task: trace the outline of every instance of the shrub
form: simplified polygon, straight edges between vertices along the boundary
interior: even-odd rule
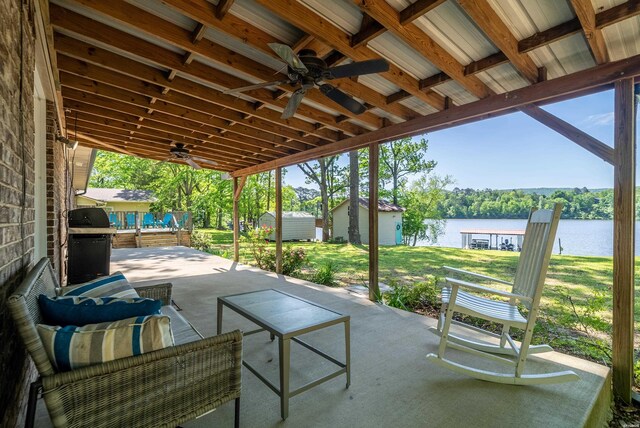
[[[439,306],[438,297],[439,290],[437,286],[437,278],[431,277],[424,281],[409,285],[401,285],[391,284],[391,290],[383,295],[383,301],[389,306],[411,311],[429,309],[434,309]]]
[[[265,266],[269,263],[269,259],[273,257],[274,268],[275,266],[275,253],[272,257],[269,253],[271,252],[267,248],[268,242],[267,238],[272,232],[274,228],[263,225],[262,227],[249,230],[246,235],[241,240],[249,244],[249,249],[257,265],[262,269],[267,269]],[[274,269],[268,269],[270,270],[276,270]]]
[[[307,255],[305,249],[301,247],[294,248],[287,246],[289,247],[284,248],[282,254],[283,259],[282,274],[291,276],[299,272],[300,269],[307,260]],[[274,271],[276,270],[275,250],[271,249],[265,249],[261,255],[260,260],[256,260],[260,268],[265,270]]]
[[[213,238],[209,234],[202,232],[198,230],[194,230],[191,235],[190,240],[191,238],[191,247],[204,252],[210,252],[214,245]]]
[[[335,276],[336,272],[335,269],[335,265],[330,261],[319,267],[317,271],[311,276],[310,281],[319,284],[330,286],[334,286],[336,283]]]

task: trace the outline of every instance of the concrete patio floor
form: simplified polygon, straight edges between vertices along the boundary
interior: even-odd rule
[[[269,288],[285,291],[351,316],[351,342],[352,382],[349,389],[345,389],[345,376],[340,376],[290,399],[289,418],[284,422],[280,420],[279,398],[245,368],[243,372],[240,422],[243,427],[298,426],[319,427],[468,427],[541,427],[605,426],[609,412],[610,390],[610,370],[604,366],[556,352],[530,358],[526,372],[537,373],[571,369],[580,375],[581,381],[565,384],[527,387],[492,384],[452,373],[428,362],[424,355],[437,349],[437,338],[426,330],[437,323],[434,319],[372,303],[357,294],[263,271],[185,247],[113,249],[111,272],[121,270],[131,282],[150,284],[171,281],[173,285],[173,297],[185,317],[206,336],[214,335],[216,330],[216,300],[219,296]],[[276,384],[278,379],[278,358],[277,341],[270,343],[268,333],[245,337],[243,357]],[[334,366],[299,345],[293,344],[291,359],[291,376],[293,389],[334,370]],[[342,326],[334,326],[304,336],[307,341],[341,360],[344,356]],[[233,404],[229,403],[198,419],[182,425],[188,427],[233,426]],[[239,328],[250,331],[256,327],[225,308],[223,331]],[[476,360],[470,355],[449,349],[449,358],[468,364]]]

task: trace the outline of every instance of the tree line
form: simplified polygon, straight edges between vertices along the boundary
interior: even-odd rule
[[[445,192],[444,198],[440,201],[438,209],[444,218],[459,219],[522,219],[527,217],[531,207],[543,207],[559,202],[563,204],[562,218],[569,219],[612,219],[613,211],[613,189],[591,191],[584,187],[571,189],[558,189],[546,195],[520,190],[500,190],[488,189],[480,190],[455,188],[451,191]]]

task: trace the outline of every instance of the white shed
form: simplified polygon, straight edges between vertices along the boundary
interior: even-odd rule
[[[316,238],[315,217],[311,214],[305,212],[295,211],[284,211],[282,221],[283,225],[282,236],[283,241],[304,240],[313,240]],[[271,227],[275,230],[276,223],[275,220],[275,212],[265,212],[259,219],[259,227],[266,226]],[[275,234],[273,231],[268,240],[275,240]]]
[[[403,243],[402,236],[402,216],[405,209],[384,200],[378,200],[378,223],[379,245],[397,245]],[[333,209],[333,226],[332,235],[334,239],[342,239],[348,242],[349,206],[349,198]],[[360,235],[362,243],[368,244],[369,216],[369,206],[368,199],[359,198],[359,223]]]

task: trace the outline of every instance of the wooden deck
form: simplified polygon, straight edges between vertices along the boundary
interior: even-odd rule
[[[128,230],[118,230],[112,241],[112,245],[114,249],[151,247],[168,247],[180,245],[189,247],[191,245],[190,236],[190,232],[185,230],[178,232],[165,229],[142,229],[139,236],[134,229]]]

